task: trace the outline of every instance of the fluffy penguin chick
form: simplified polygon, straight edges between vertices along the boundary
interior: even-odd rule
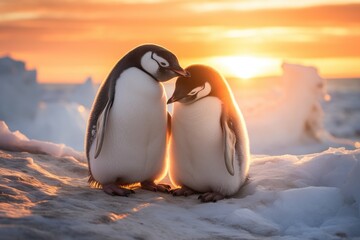
[[[85,149],[90,173],[89,182],[91,186],[101,188],[108,194],[126,196],[134,191],[121,187],[140,182],[143,189],[151,190],[168,191],[168,187],[154,184],[154,180],[159,177],[165,166],[165,160],[167,141],[168,116],[166,110],[166,98],[163,86],[160,82],[166,81],[176,76],[188,76],[187,72],[181,68],[175,55],[169,51],[157,45],[141,45],[125,55],[115,66],[101,86],[95,99],[89,118],[85,143]]]
[[[189,195],[197,192],[202,193],[199,197],[203,202],[216,201],[231,196],[237,192],[247,179],[250,160],[248,136],[244,120],[236,102],[225,79],[213,68],[202,65],[192,65],[185,69],[190,73],[191,78],[178,77],[173,95],[167,103],[174,103],[172,121],[172,132],[170,144],[170,175],[174,185],[178,185],[182,187],[173,191],[173,195]]]

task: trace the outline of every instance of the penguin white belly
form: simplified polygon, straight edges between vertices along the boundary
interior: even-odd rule
[[[166,142],[167,114],[166,109],[166,96],[162,85],[157,82],[144,72],[136,68],[130,68],[122,73],[116,83],[114,103],[110,111],[101,152],[97,159],[94,159],[94,155],[96,139],[94,140],[90,150],[90,161],[92,174],[94,178],[102,184],[114,182],[118,179],[121,183],[128,184],[139,182],[146,180],[154,180],[161,172],[165,164]]]
[[[203,192],[213,191],[221,193],[225,195],[231,195],[238,191],[241,184],[238,161],[234,162],[235,172],[235,176],[230,175],[225,166],[223,136],[220,121],[222,108],[220,99],[214,97],[206,97],[190,104],[174,103],[172,127],[172,137],[170,150],[171,158],[171,163],[170,174],[175,183],[189,187],[196,191]]]

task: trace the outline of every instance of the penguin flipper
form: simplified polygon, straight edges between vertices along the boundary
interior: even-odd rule
[[[95,156],[93,157],[97,158],[99,155],[101,151],[102,146],[104,139],[107,121],[111,106],[112,105],[110,99],[106,104],[105,108],[104,109],[100,115],[97,121],[96,128],[96,141]]]
[[[230,175],[234,176],[235,171],[234,166],[234,160],[236,152],[236,135],[232,127],[232,123],[230,119],[225,115],[227,115],[225,111],[224,113],[224,108],[221,117],[221,124],[223,133],[224,149],[224,154],[225,164],[228,171]]]

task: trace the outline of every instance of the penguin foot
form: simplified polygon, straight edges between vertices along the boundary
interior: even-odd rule
[[[186,197],[192,195],[196,193],[195,191],[185,186],[183,186],[180,188],[171,190],[172,195],[175,196],[184,196]]]
[[[151,191],[158,192],[169,193],[171,188],[171,186],[166,184],[156,184],[152,181],[143,181],[145,182],[141,182],[141,187],[142,189]]]
[[[208,192],[203,194],[202,194],[197,198],[203,202],[215,202],[219,200],[221,200],[225,198],[225,196],[219,193],[213,192]]]
[[[115,196],[123,196],[128,197],[129,194],[136,193],[133,190],[129,189],[123,188],[119,186],[115,183],[109,183],[111,184],[106,184],[102,186],[104,192],[110,195]]]

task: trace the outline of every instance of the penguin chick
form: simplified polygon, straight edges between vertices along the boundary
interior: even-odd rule
[[[187,78],[180,76],[176,81],[175,91],[167,103],[174,103],[172,121],[172,133],[170,143],[170,177],[174,184],[182,187],[173,191],[174,196],[183,195],[187,196],[196,192],[203,193],[198,198],[203,202],[216,201],[234,195],[246,181],[249,169],[250,159],[248,135],[244,120],[227,82],[217,71],[210,67],[202,65],[192,65],[185,69],[190,73],[191,77]]]
[[[100,87],[93,104],[88,123],[85,141],[85,150],[88,163],[90,176],[88,181],[91,187],[101,188],[110,195],[126,196],[134,191],[124,188],[124,186],[140,182],[143,189],[168,192],[169,186],[155,185],[154,180],[159,177],[165,166],[165,160],[167,141],[167,132],[170,125],[169,116],[166,110],[166,96],[161,82],[167,81],[176,76],[188,76],[187,72],[181,68],[175,55],[165,48],[155,45],[149,44],[139,46],[127,53],[114,67],[107,78]]]

